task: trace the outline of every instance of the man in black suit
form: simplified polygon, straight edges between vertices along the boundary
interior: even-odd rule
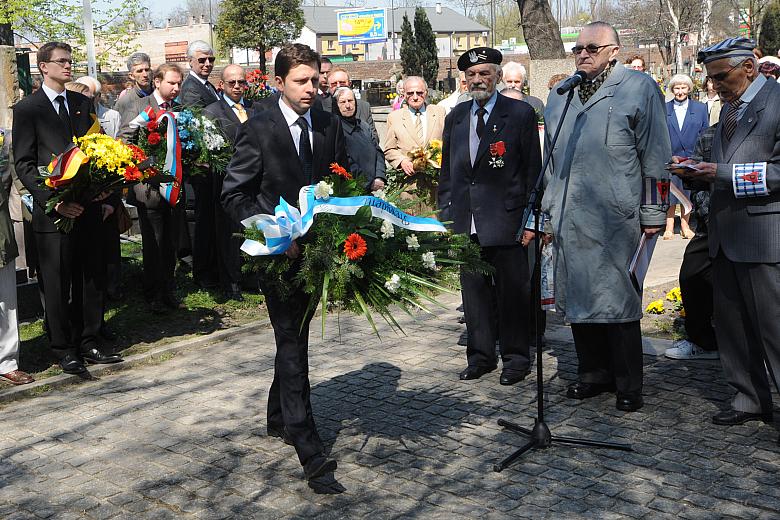
[[[86,372],[85,363],[111,363],[122,361],[120,356],[103,354],[97,341],[103,315],[103,295],[105,272],[101,243],[93,238],[101,233],[101,221],[114,209],[100,200],[58,203],[51,212],[46,212],[47,201],[54,193],[40,182],[38,167],[48,165],[53,156],[63,152],[75,137],[84,136],[93,123],[94,106],[89,98],[65,89],[65,83],[71,80],[71,48],[67,43],[51,42],[43,45],[37,52],[38,67],[44,79],[40,90],[18,103],[14,108],[12,142],[16,173],[34,198],[32,224],[40,260],[39,282],[44,289],[45,317],[50,344],[64,372],[79,374]],[[75,222],[71,233],[60,232],[54,222],[59,218],[74,218]]]
[[[190,175],[185,171],[186,183],[192,187],[194,198],[195,226],[192,244],[193,270],[193,279],[197,285],[206,288],[216,287],[219,278],[218,273],[216,247],[215,207],[218,203],[218,192],[214,192],[214,184],[210,173]],[[178,100],[185,107],[203,108],[219,100],[219,95],[213,84],[207,80],[213,69],[215,60],[214,51],[208,43],[197,39],[189,44],[187,51],[190,69],[182,84]]]
[[[158,186],[151,183],[138,183],[128,192],[128,203],[137,207],[142,236],[143,254],[143,281],[144,297],[154,312],[164,312],[166,307],[174,309],[180,306],[174,295],[175,284],[174,275],[176,256],[174,237],[177,230],[177,217],[181,211],[178,207],[184,203],[183,194],[179,193],[179,200],[174,207],[162,197]],[[156,110],[175,110],[179,106],[174,101],[180,91],[183,73],[177,64],[167,63],[159,66],[155,71],[153,77],[154,90],[151,95],[135,100],[134,105],[127,113],[139,114],[149,106]],[[136,142],[140,126],[132,121],[123,121],[118,137],[127,142]]]
[[[528,260],[525,250],[516,240],[529,193],[542,164],[536,119],[532,108],[526,103],[497,94],[496,85],[501,78],[501,52],[483,47],[464,53],[458,61],[458,68],[465,73],[473,101],[456,105],[445,120],[442,159],[438,198],[443,220],[451,220],[454,233],[467,233],[482,247],[482,257],[496,269],[493,276],[461,272],[461,283],[468,338],[467,353],[468,367],[459,374],[462,380],[476,379],[496,368],[495,343],[499,341],[503,369],[499,380],[501,385],[512,385],[522,380],[528,373],[530,364],[528,338],[529,288]]]
[[[222,203],[236,222],[257,214],[272,214],[281,196],[290,203],[297,203],[300,187],[315,184],[328,174],[330,163],[346,164],[344,140],[339,119],[312,106],[317,95],[320,62],[318,54],[305,45],[293,44],[282,47],[275,60],[275,81],[281,95],[277,103],[257,112],[242,127],[236,139],[236,150],[223,182]],[[309,297],[301,291],[284,297],[260,280],[276,340],[276,353],[274,379],[269,391],[268,410],[268,435],[281,438],[295,447],[307,480],[337,469],[335,461],[326,459],[323,446],[316,429],[311,408],[308,372],[308,339],[310,316],[305,315]],[[291,259],[298,258],[301,251],[296,242],[284,253]],[[299,267],[297,263],[287,274],[291,279]]]
[[[237,135],[242,125],[253,113],[252,101],[244,99],[247,83],[244,69],[237,65],[229,65],[223,69],[220,84],[222,91],[222,98],[204,108],[204,115],[212,119],[231,143],[235,143]],[[234,235],[241,232],[242,226],[229,217],[217,198],[215,207],[217,247],[216,252],[218,264],[219,278],[224,292],[228,298],[239,301],[243,300],[241,292],[241,264],[240,247],[243,239]],[[214,193],[221,194],[224,173],[213,173]]]

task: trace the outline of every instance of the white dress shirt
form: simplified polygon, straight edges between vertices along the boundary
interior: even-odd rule
[[[425,136],[427,136],[427,116],[425,104],[420,108],[419,112],[421,120],[423,135],[422,139],[425,140]],[[411,115],[413,124],[416,125],[417,111],[408,106]]]
[[[481,139],[477,136],[476,130],[477,120],[477,115],[476,111],[480,107],[474,99],[471,104],[470,113],[469,146],[470,158],[473,167]],[[495,105],[498,93],[494,92],[483,107],[487,112],[482,116],[486,124],[484,132],[488,132],[487,122]],[[470,234],[477,234],[474,218],[472,213]]]
[[[678,130],[682,131],[689,104],[687,97],[683,102],[680,102],[675,99],[673,101],[673,106],[678,125]]]
[[[313,153],[313,134],[310,110],[301,116],[299,115],[283,101],[281,96],[278,101],[279,106],[286,121],[294,143],[297,152],[300,153],[299,146],[300,143],[301,129],[296,123],[299,117],[304,117],[308,124],[309,140]]]
[[[59,114],[59,102],[55,101],[56,98],[61,95],[65,98],[65,106],[68,113],[70,116],[70,111],[66,93],[66,91],[64,88],[61,92],[57,92],[49,87],[45,83],[41,83],[41,88],[49,99],[51,103],[54,108],[55,112]]]

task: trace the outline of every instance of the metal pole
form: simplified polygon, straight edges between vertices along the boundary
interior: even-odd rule
[[[213,49],[214,45],[213,38],[213,27],[212,6],[212,0],[209,0],[209,29],[210,45]]]
[[[84,26],[87,54],[88,68],[87,73],[90,77],[97,78],[96,67],[96,61],[94,35],[94,31],[92,19],[92,13],[90,0],[83,0],[83,10]]]

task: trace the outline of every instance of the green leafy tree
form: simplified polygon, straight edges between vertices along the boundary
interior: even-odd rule
[[[430,22],[425,11],[422,7],[415,8],[414,29],[414,38],[418,60],[419,73],[432,88],[435,88],[439,66],[438,55],[438,51],[435,34],[432,29]]]
[[[259,54],[259,69],[266,71],[265,53],[272,48],[283,45],[298,37],[304,24],[304,17],[299,0],[222,0],[216,30],[220,45],[227,50],[233,47],[255,49]]]
[[[775,2],[769,6],[765,12],[760,28],[759,46],[763,53],[768,56],[775,56],[780,46],[780,2]]]
[[[419,56],[414,34],[411,24],[406,14],[404,14],[401,29],[401,37],[400,58],[404,76],[417,75],[421,75]]]
[[[74,47],[74,60],[85,61],[86,55],[82,7],[82,0],[3,0],[0,4],[0,24],[10,24],[15,35],[24,42],[35,44],[51,41],[66,41]],[[118,3],[105,0],[96,0],[92,4],[94,33],[96,45],[96,59],[99,67],[106,68],[112,56],[124,56],[136,50],[137,46],[132,43],[136,29],[135,20],[143,8],[140,0],[123,0]]]

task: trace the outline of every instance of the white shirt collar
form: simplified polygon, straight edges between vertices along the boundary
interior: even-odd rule
[[[156,89],[155,89],[152,94],[159,108],[165,101],[161,96],[158,90]],[[170,107],[171,102],[168,102]]]
[[[61,95],[64,95],[66,99],[66,105],[67,103],[67,97],[65,93],[67,91],[63,88],[62,92],[57,92],[48,86],[44,83],[42,83],[41,86],[42,89],[46,95],[50,102],[54,103],[55,98]]]
[[[304,117],[309,125],[309,129],[312,129],[311,115],[311,110],[307,110],[307,112],[301,116],[299,115],[283,101],[283,96],[279,96],[278,104],[285,119],[289,127],[295,125],[299,117]]]
[[[190,75],[191,75],[195,78],[202,84],[205,86],[207,81],[203,79],[192,70],[190,70]]]

